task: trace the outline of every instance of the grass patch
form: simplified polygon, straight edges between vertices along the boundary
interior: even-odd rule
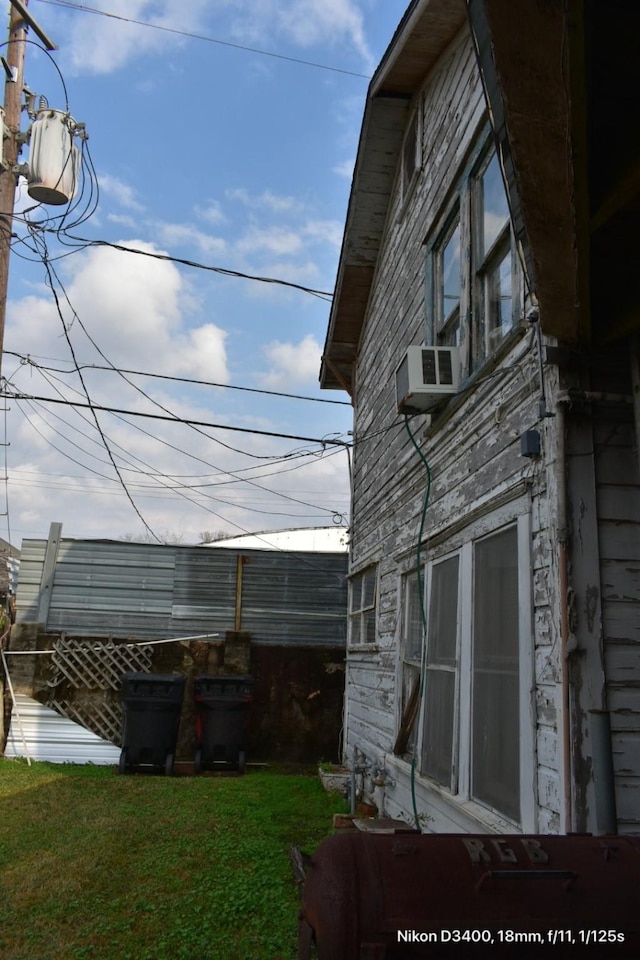
[[[296,921],[299,902],[287,851],[292,843],[310,851],[330,830],[332,813],[346,810],[342,800],[323,791],[317,777],[291,776],[266,771],[228,778],[171,778],[148,776],[116,777],[109,768],[26,763],[0,759],[0,956],[5,960],[292,960],[296,955]]]

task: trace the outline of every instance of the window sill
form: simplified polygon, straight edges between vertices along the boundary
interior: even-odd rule
[[[506,818],[492,809],[483,805],[472,799],[468,799],[452,794],[440,785],[416,771],[416,783],[437,801],[440,816],[450,818],[452,822],[469,831],[486,831],[498,834],[519,834],[523,832],[522,826]],[[399,756],[387,756],[388,767],[395,766],[398,774],[411,776],[411,762]]]
[[[356,644],[354,645],[350,645],[347,649],[347,654],[349,657],[359,653],[367,654],[372,653],[378,653],[380,648],[378,644]]]

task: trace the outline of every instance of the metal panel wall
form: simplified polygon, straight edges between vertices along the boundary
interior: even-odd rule
[[[346,642],[346,590],[347,554],[224,549],[62,539],[58,548],[46,630],[74,635],[155,638],[224,632],[235,629],[239,613],[240,628],[251,632],[254,642],[305,645],[334,645]],[[17,594],[17,622],[36,622],[40,587],[47,540],[30,540],[23,543],[23,560]]]

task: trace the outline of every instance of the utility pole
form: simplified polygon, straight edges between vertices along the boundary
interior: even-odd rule
[[[2,360],[9,272],[9,266],[16,183],[15,169],[20,149],[19,138],[21,118],[26,35],[27,25],[20,11],[12,5],[10,13],[9,35],[6,60],[7,77],[5,83],[4,110],[5,137],[3,143],[3,162],[0,171],[0,373]]]
[[[31,27],[45,47],[50,50],[58,49],[27,11],[28,0],[10,0],[11,7],[6,58],[2,58],[2,65],[6,74],[4,102],[4,125],[2,149],[2,164],[0,168],[0,374],[2,364],[13,216],[17,181],[15,172],[21,147],[21,138],[20,134],[27,27]]]

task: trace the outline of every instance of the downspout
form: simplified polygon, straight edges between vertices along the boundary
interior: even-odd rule
[[[563,768],[563,805],[565,833],[573,832],[572,777],[570,664],[569,660],[570,650],[568,553],[569,530],[568,525],[567,490],[566,432],[565,399],[559,398],[556,411],[557,439],[557,459],[556,463],[559,583],[560,610],[561,668]]]

